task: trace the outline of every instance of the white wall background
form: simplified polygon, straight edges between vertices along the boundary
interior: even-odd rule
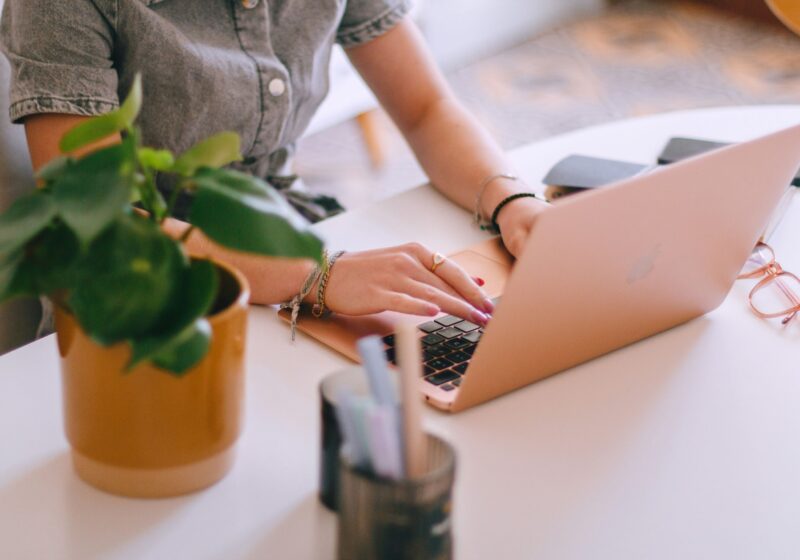
[[[600,11],[608,0],[416,0],[413,14],[438,62],[446,70],[473,62],[480,57],[502,50],[571,19]],[[331,62],[331,86],[329,95],[323,103],[307,129],[306,134],[313,134],[376,107],[378,102],[350,66],[343,52],[337,46]]]
[[[420,23],[436,58],[443,67],[450,68],[470,62],[477,57],[503,49],[575,17],[598,12],[605,6],[607,0],[425,0],[421,3],[419,17]]]

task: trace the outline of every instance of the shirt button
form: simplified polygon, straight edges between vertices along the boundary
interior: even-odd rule
[[[286,86],[284,81],[278,78],[275,78],[270,81],[268,85],[268,89],[271,95],[276,97],[281,96],[285,92]]]
[[[255,8],[258,4],[260,0],[242,0],[242,6],[246,9],[251,9]]]

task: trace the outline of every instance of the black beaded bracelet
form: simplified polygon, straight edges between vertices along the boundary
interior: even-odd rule
[[[528,197],[534,198],[538,200],[542,200],[539,196],[534,193],[526,192],[519,192],[511,195],[505,198],[495,207],[490,220],[491,226],[496,233],[501,233],[497,221],[500,211],[509,203],[516,199]]]

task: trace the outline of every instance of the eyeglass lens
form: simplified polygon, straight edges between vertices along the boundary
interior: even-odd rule
[[[755,248],[746,262],[740,274],[745,275],[750,274],[764,267],[774,260],[774,255],[770,248],[763,244],[759,244]]]
[[[757,286],[751,294],[751,303],[756,310],[766,315],[787,314],[800,307],[800,280],[794,275],[787,273],[782,273],[767,280],[762,284]]]

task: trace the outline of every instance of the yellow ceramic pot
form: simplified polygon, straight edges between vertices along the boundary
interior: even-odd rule
[[[800,2],[797,0],[767,0],[767,4],[781,21],[795,33],[800,34]]]
[[[145,363],[127,373],[123,371],[130,354],[128,343],[103,348],[90,340],[68,312],[56,311],[56,329],[61,360],[65,429],[71,447],[74,467],[81,478],[100,489],[117,494],[138,497],[167,497],[199,490],[221,480],[232,466],[236,441],[241,431],[243,414],[245,337],[249,289],[245,278],[232,268],[217,263],[220,276],[220,298],[216,310],[209,318],[213,334],[208,355],[190,371],[178,377]]]

